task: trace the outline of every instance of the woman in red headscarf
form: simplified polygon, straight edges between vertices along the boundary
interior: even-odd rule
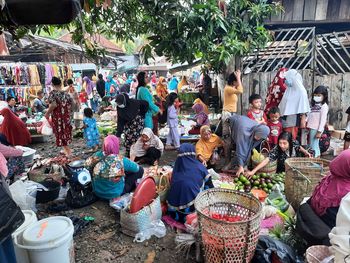
[[[0,111],[0,113],[4,119],[0,127],[0,133],[2,138],[6,140],[5,144],[25,146],[31,143],[31,136],[24,122],[18,117],[9,109],[5,108]]]
[[[342,198],[350,192],[350,149],[344,151],[336,158],[330,163],[330,174],[322,179],[320,183],[316,187],[310,200],[311,206],[315,213],[331,228],[335,226],[336,221],[336,217]]]
[[[269,110],[273,107],[278,107],[283,96],[285,91],[286,91],[287,87],[285,83],[285,74],[288,69],[286,68],[280,68],[277,73],[275,77],[270,85],[268,89],[266,100],[265,113],[268,114]]]

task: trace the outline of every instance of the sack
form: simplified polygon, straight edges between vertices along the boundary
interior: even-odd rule
[[[9,194],[8,187],[3,177],[0,173],[1,180],[0,178],[0,209],[1,213],[0,214],[0,244],[7,239],[9,235],[10,235],[23,223],[25,219],[24,215],[21,210],[18,206],[13,200]]]
[[[51,126],[46,118],[44,118],[43,123],[42,129],[41,132],[44,136],[45,135],[49,136],[53,134],[53,130]]]

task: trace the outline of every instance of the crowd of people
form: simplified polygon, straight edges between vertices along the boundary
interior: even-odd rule
[[[83,129],[86,146],[94,153],[87,161],[93,178],[92,182],[94,193],[99,197],[106,200],[116,198],[135,189],[137,180],[143,176],[143,165],[157,165],[165,150],[177,150],[178,154],[174,165],[169,193],[167,199],[169,214],[176,220],[183,222],[186,215],[194,211],[194,200],[201,190],[213,187],[208,168],[225,171],[234,171],[235,177],[244,174],[249,178],[271,162],[277,162],[277,173],[285,171],[285,160],[294,156],[319,157],[330,139],[324,133],[327,127],[328,103],[328,88],[320,85],[314,90],[310,99],[304,86],[302,77],[296,70],[281,68],[268,88],[266,102],[263,108],[263,98],[258,94],[251,94],[249,98],[250,107],[245,115],[238,114],[238,98],[245,90],[242,84],[240,71],[238,70],[229,75],[223,93],[223,107],[219,124],[210,123],[207,99],[197,98],[193,103],[191,120],[195,123],[188,134],[200,134],[198,142],[194,145],[186,143],[181,144],[181,135],[179,131],[179,112],[182,106],[178,96],[179,89],[187,82],[186,77],[180,81],[175,77],[159,77],[154,73],[139,72],[136,76],[123,77],[123,81],[99,75],[96,82],[84,77],[82,90],[77,93],[72,80],[68,80],[65,87],[59,78],[52,77],[52,90],[46,97],[39,91],[32,106],[34,113],[42,113],[51,124],[57,147],[62,147],[62,154],[72,157],[73,151],[70,147],[73,127]],[[13,146],[30,144],[31,137],[25,124],[16,114],[15,98],[7,98],[8,106],[0,111],[4,121],[0,127],[0,153],[6,158],[9,176],[23,172],[23,164],[19,165],[22,152]],[[311,199],[311,205],[321,217],[329,212],[329,208],[338,207],[341,199],[347,193],[339,185],[350,180],[349,150],[346,150],[331,163],[331,175],[324,179],[316,189]],[[97,126],[97,115],[110,110],[117,111],[117,129],[115,134],[105,137],[102,142]],[[250,166],[253,149],[259,149],[263,146],[269,149],[269,155],[255,167]],[[167,124],[169,131],[164,145],[158,134],[159,125]],[[75,114],[82,111],[84,117],[82,128],[73,118]],[[202,87],[207,76],[198,79],[197,87]],[[350,138],[350,130],[346,132],[345,140],[348,149]],[[302,143],[304,131],[308,131],[307,143]],[[224,157],[225,162],[222,167],[218,164]],[[122,141],[125,151],[120,152]],[[325,196],[328,201],[323,203]]]

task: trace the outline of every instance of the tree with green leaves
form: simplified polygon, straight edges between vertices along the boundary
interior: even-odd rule
[[[11,30],[15,35],[20,36],[29,32],[36,33],[43,31],[53,35],[57,28],[64,29],[73,33],[73,41],[85,47],[89,55],[96,56],[101,50],[86,38],[88,34],[92,35],[96,33],[103,34],[118,40],[127,41],[141,35],[146,35],[149,41],[141,50],[145,61],[154,54],[165,56],[174,63],[191,63],[195,60],[200,59],[205,69],[220,73],[226,72],[233,57],[246,54],[257,48],[264,47],[271,37],[268,31],[264,26],[264,20],[272,14],[283,10],[280,5],[267,0],[171,0],[94,0],[85,0],[84,10],[71,24],[56,26],[41,25],[33,27],[2,28]]]

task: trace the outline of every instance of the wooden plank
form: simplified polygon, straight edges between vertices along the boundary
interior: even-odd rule
[[[340,0],[330,0],[328,1],[327,16],[327,20],[332,21],[338,20],[339,19],[340,5],[341,4]]]
[[[259,93],[262,98],[266,98],[267,90],[267,89],[269,85],[270,84],[269,79],[270,72],[260,73],[260,82],[259,91],[257,93],[258,95]]]
[[[296,0],[298,1],[294,1],[294,4],[292,18],[293,21],[303,21],[303,14],[304,4],[304,0]]]
[[[342,74],[338,74],[336,75],[332,75],[332,82],[330,86],[329,85],[331,92],[332,90],[332,96],[330,104],[331,114],[329,115],[333,122],[333,124],[336,129],[340,129],[342,125],[342,106],[341,108],[342,94],[343,76]]]
[[[317,0],[306,0],[304,5],[304,9],[303,20],[315,20],[316,8]]]
[[[342,99],[341,103],[342,115],[341,128],[345,128],[347,123],[347,114],[345,114],[345,113],[347,109],[350,105],[349,99],[350,97],[350,73],[345,73],[347,74],[343,74],[342,91]]]
[[[328,0],[317,0],[316,11],[315,20],[326,20],[327,16]]]
[[[293,16],[294,0],[283,0],[284,14],[282,15],[283,21],[292,21]]]
[[[349,0],[340,0],[341,2],[340,4],[339,19],[350,19],[350,5]]]

